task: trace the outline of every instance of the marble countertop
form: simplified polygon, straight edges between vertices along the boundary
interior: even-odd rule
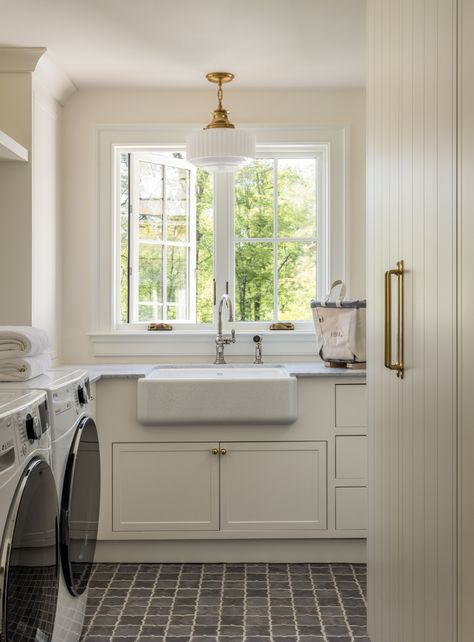
[[[173,365],[178,367],[181,365],[203,365],[198,363],[190,364],[178,364],[96,364],[90,365],[84,364],[76,366],[86,369],[88,371],[91,383],[97,382],[101,379],[120,378],[130,378],[134,379],[144,377],[154,368],[161,365]],[[307,362],[286,362],[282,360],[278,365],[284,365],[290,374],[299,377],[352,377],[365,379],[366,375],[366,369],[327,368],[321,361]],[[235,365],[244,365],[235,363]]]

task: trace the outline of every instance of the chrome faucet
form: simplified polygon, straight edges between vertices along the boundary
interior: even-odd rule
[[[224,335],[222,331],[222,314],[224,301],[228,309],[228,321],[233,322],[233,309],[232,302],[228,294],[223,294],[219,303],[218,314],[218,329],[215,341],[216,345],[216,355],[215,364],[225,364],[226,362],[224,356],[224,346],[231,343],[235,343],[235,331],[233,328],[230,335]]]

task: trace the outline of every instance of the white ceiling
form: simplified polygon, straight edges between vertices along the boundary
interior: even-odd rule
[[[236,74],[235,88],[274,87],[302,88],[333,87],[356,87],[365,85],[365,0],[225,0],[0,0],[0,46],[46,46],[50,56],[66,72],[77,87],[134,87],[205,88],[205,72],[216,70],[231,71]]]

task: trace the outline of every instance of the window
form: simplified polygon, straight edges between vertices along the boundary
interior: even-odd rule
[[[234,301],[237,342],[231,349],[232,354],[250,355],[253,333],[266,333],[266,354],[287,355],[308,354],[314,347],[314,336],[308,300],[324,295],[331,278],[346,278],[346,224],[348,193],[348,130],[343,126],[279,128],[273,127],[255,129],[259,143],[257,159],[234,174],[209,174],[186,163],[184,139],[190,128],[174,127],[99,126],[97,133],[97,192],[98,214],[97,218],[92,341],[96,355],[211,355],[214,349],[218,300],[227,291]],[[154,321],[171,322],[173,333],[147,333],[147,325]],[[273,321],[293,321],[296,332],[266,332]]]
[[[327,169],[324,148],[310,151],[267,149],[254,161],[241,168],[234,176],[222,174],[215,182],[212,175],[187,163],[182,149],[136,151],[124,148],[116,149],[119,193],[117,208],[120,221],[119,316],[121,324],[136,325],[163,321],[186,326],[212,324],[214,319],[214,293],[230,292],[235,306],[235,322],[243,324],[268,324],[279,321],[310,322],[309,300],[318,294],[318,282],[323,270],[317,267],[325,258],[325,205],[323,189]],[[227,224],[214,224],[215,203],[219,203],[219,218]]]
[[[167,158],[155,153],[120,153],[120,218],[121,228],[120,285],[121,319],[123,323],[132,323],[171,320],[190,320],[196,317],[196,289],[195,272],[196,246],[195,169],[188,164],[174,157]]]

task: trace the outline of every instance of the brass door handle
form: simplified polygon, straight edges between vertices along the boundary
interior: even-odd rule
[[[385,326],[384,349],[384,364],[386,368],[396,371],[399,378],[403,379],[404,373],[404,262],[402,260],[397,262],[397,268],[385,271]],[[397,360],[393,363],[392,356],[392,276],[397,276],[398,292],[397,300],[398,304],[397,327]]]
[[[226,450],[228,449],[222,448],[221,447],[220,454],[222,455],[226,455],[228,451]]]
[[[219,449],[217,448],[212,448],[211,452],[213,455],[217,455],[219,453]]]

